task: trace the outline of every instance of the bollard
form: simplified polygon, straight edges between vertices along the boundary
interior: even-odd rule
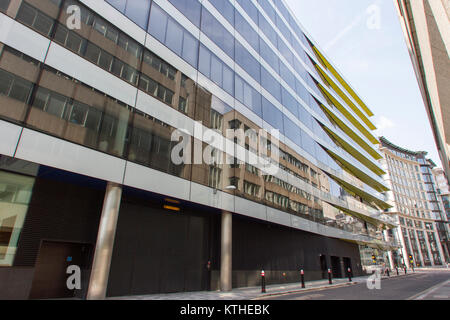
[[[405,265],[404,270],[405,276],[407,273],[407,269]]]
[[[262,288],[261,292],[264,293],[266,293],[265,275],[265,273],[263,269],[261,272],[261,282]]]
[[[348,271],[348,276],[349,282],[352,282],[351,273],[351,268],[348,268],[347,273]]]
[[[207,291],[211,291],[211,261],[208,261],[207,264],[206,269],[207,267]]]
[[[329,284],[332,284],[332,280],[331,269],[328,269],[328,276]]]
[[[386,272],[388,277],[390,277],[390,272],[388,267],[386,270]]]
[[[399,276],[399,271],[397,266],[396,269],[397,276]]]
[[[304,270],[301,270],[301,284],[302,286],[300,287],[305,288],[304,274]]]

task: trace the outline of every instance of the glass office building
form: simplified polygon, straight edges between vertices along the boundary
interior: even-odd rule
[[[355,276],[362,273],[359,246],[388,249],[394,245],[385,232],[396,224],[381,213],[390,207],[383,195],[388,189],[381,176],[385,173],[378,162],[382,157],[376,146],[379,142],[373,134],[372,112],[306,33],[282,0],[107,0],[0,0],[0,256],[0,298],[46,298],[76,296],[91,299],[125,295],[232,288],[259,284],[260,269],[265,269],[268,284],[298,281],[298,270],[303,268],[307,279],[321,279],[331,268],[335,277],[344,277],[349,266]],[[81,267],[81,289],[73,291],[66,288],[66,268],[72,264]]]

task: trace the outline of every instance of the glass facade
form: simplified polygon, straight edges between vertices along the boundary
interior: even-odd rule
[[[311,45],[281,2],[258,1],[258,6],[249,1],[213,1],[203,4],[195,0],[170,0],[163,4],[148,0],[107,0],[109,4],[146,32],[147,39],[152,37],[189,65],[186,70],[193,68],[205,77],[208,85],[180,70],[157,50],[138,41],[117,25],[78,1],[25,0],[11,17],[136,90],[139,96],[145,96],[150,107],[169,108],[178,118],[198,121],[219,135],[232,141],[251,155],[263,150],[269,155],[279,149],[279,174],[269,174],[249,161],[230,159],[230,155],[196,138],[180,136],[174,140],[172,135],[179,129],[154,115],[149,115],[136,105],[131,105],[4,44],[0,44],[0,117],[4,120],[190,181],[316,222],[378,239],[383,223],[375,226],[364,220],[364,215],[370,216],[384,202],[371,195],[380,178],[335,138],[336,134],[356,145],[323,107],[331,102],[317,85],[320,81],[313,58]],[[185,150],[194,150],[199,144],[213,161],[200,164],[194,162],[172,163],[173,150],[186,159]],[[78,5],[81,11],[81,28],[72,30],[67,27],[67,7]],[[282,133],[279,141],[263,130],[272,127]],[[174,12],[184,15],[190,23],[174,17]],[[187,143],[183,151],[176,149],[181,140]],[[366,172],[363,180],[351,168]],[[234,185],[237,190],[230,190],[229,185]],[[206,36],[209,41],[199,41]]]
[[[34,178],[8,172],[0,171],[0,267],[12,266],[13,264],[19,238],[25,219],[32,193],[34,182]]]

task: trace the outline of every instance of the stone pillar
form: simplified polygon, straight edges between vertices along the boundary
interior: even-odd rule
[[[221,225],[221,256],[220,279],[220,291],[232,291],[232,213],[224,211],[222,214]]]
[[[108,182],[105,194],[100,222],[91,274],[87,296],[87,300],[98,300],[105,299],[109,275],[114,242],[122,193],[122,186],[111,182]]]

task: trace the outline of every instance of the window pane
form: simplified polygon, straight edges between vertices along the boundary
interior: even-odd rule
[[[232,58],[234,58],[234,36],[229,33],[212,15],[209,11],[204,8],[202,11],[202,21],[201,30],[218,46],[227,54]]]
[[[285,136],[298,145],[301,146],[300,128],[292,121],[289,119],[284,114],[284,128]]]
[[[106,1],[118,10],[123,13],[125,12],[125,9],[127,0],[106,0]]]
[[[8,95],[12,82],[13,76],[8,73],[2,70],[0,70],[0,94],[4,95]]]
[[[99,59],[100,53],[100,49],[96,46],[91,43],[88,43],[85,55],[85,57],[95,64],[97,64]]]
[[[199,44],[198,40],[193,37],[189,32],[185,31],[184,32],[183,47],[182,56],[184,60],[185,60],[194,67],[197,67],[197,63],[198,49]]]
[[[280,102],[281,102],[281,89],[280,84],[265,68],[261,66],[261,85],[270,93]]]
[[[0,11],[6,12],[7,9],[9,5],[10,1],[11,0],[0,0]]]
[[[199,28],[200,25],[201,5],[199,1],[195,0],[169,0],[171,3],[195,25]],[[219,0],[222,1],[224,0]]]
[[[270,48],[262,38],[260,38],[260,54],[263,59],[275,70],[275,72],[279,73],[279,59],[272,49]]]
[[[260,65],[258,61],[236,40],[235,46],[236,50],[236,53],[235,58],[237,63],[248,73],[258,82],[260,82]]]
[[[66,39],[68,35],[68,30],[60,24],[59,23],[55,31],[54,40],[65,46],[66,44]]]
[[[30,26],[32,26],[36,15],[36,10],[24,2],[22,2],[22,4],[17,15],[17,20]]]
[[[207,49],[202,45],[200,46],[199,63],[199,71],[209,78],[210,77],[211,59],[211,54],[208,49]]]
[[[213,56],[212,55],[211,66],[211,80],[213,81],[221,87],[222,85],[222,63],[217,57]]]
[[[235,17],[235,10],[233,5],[227,0],[210,0],[211,4],[222,14],[229,23],[233,26],[235,25],[234,21]]]
[[[31,91],[31,83],[27,81],[19,79],[15,79],[12,86],[10,93],[10,97],[22,102],[27,102]]]
[[[266,99],[263,96],[262,101],[262,107],[263,119],[272,126],[277,129],[282,133],[284,133],[283,119],[283,115],[282,112]]]
[[[104,51],[102,51],[100,55],[100,57],[98,61],[98,65],[102,68],[110,72],[112,64],[113,60],[113,56],[108,53]]]
[[[12,266],[17,249],[18,243],[25,219],[32,193],[34,182],[34,178],[24,176],[1,171],[0,174],[0,190],[3,190],[0,194],[0,202],[2,205],[0,208],[0,266]]]
[[[62,117],[66,104],[67,100],[65,97],[55,94],[51,94],[50,97],[47,107],[47,112],[58,117]]]
[[[223,69],[223,89],[230,94],[233,95],[234,83],[234,72],[226,66],[224,64]]]
[[[168,20],[167,33],[166,40],[165,44],[173,51],[179,55],[181,55],[182,51],[183,31],[183,29],[176,22],[171,19]]]
[[[75,33],[74,32],[70,32],[68,35],[67,40],[66,47],[72,50],[77,53],[81,52],[82,45],[83,41],[83,39]]]
[[[43,34],[48,36],[50,33],[51,29],[53,25],[53,20],[50,18],[44,15],[39,13],[35,21],[34,25],[35,29],[43,33]]]
[[[128,0],[125,11],[125,15],[129,18],[139,26],[145,30],[147,29],[148,17],[150,8],[151,0]]]
[[[167,22],[168,18],[166,13],[157,5],[153,2],[152,5],[148,30],[149,33],[161,42],[164,43],[165,41]]]
[[[89,107],[86,105],[76,102],[75,102],[72,107],[68,118],[69,122],[80,125],[84,125],[84,123]]]

